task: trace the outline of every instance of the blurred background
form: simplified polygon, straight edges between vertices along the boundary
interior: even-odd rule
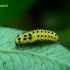
[[[47,29],[55,31],[59,36],[60,38],[60,44],[61,44],[66,47],[66,48],[70,50],[70,0],[19,0],[21,1],[13,0],[0,0],[0,27],[7,27],[17,29],[25,31],[24,30],[30,31],[28,30],[39,29]],[[5,6],[2,6],[3,5]]]

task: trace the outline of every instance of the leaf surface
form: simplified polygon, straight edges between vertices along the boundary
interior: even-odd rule
[[[64,47],[58,43],[44,43],[32,45],[31,44],[32,48],[30,48],[30,45],[26,44],[28,45],[24,45],[17,50],[16,47],[15,43],[15,39],[17,35],[22,33],[24,31],[14,29],[6,28],[4,28],[0,27],[0,70],[11,70],[9,69],[14,70],[70,70],[70,52]]]

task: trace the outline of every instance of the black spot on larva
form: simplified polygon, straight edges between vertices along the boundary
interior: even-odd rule
[[[37,32],[38,34],[38,31]]]
[[[54,39],[56,39],[55,36]]]
[[[39,39],[36,41],[41,41]]]
[[[59,39],[58,40],[59,42]]]
[[[59,39],[59,36],[58,37]]]
[[[38,35],[37,35],[38,37],[40,36]]]
[[[43,36],[42,34],[41,37]]]
[[[27,43],[29,43],[28,41]]]
[[[42,39],[41,40],[42,42]]]
[[[48,40],[47,40],[48,42],[50,41]]]
[[[42,30],[41,33],[43,32]]]
[[[46,31],[45,32],[46,34]]]
[[[32,39],[32,37],[29,37],[29,39]]]
[[[51,37],[52,39],[52,36]]]
[[[34,41],[33,42],[34,44]]]
[[[18,38],[19,41],[21,38]]]
[[[19,36],[20,35],[16,36],[19,37]]]
[[[46,40],[47,39],[43,40],[46,41]]]
[[[57,34],[54,35],[57,36]]]
[[[29,36],[33,36],[30,34],[29,32]]]
[[[48,37],[50,37],[49,35]]]
[[[27,37],[27,35],[24,35],[24,37]]]
[[[33,30],[33,35],[35,33]]]
[[[46,38],[46,35],[45,36]]]
[[[53,32],[52,33],[53,35]]]
[[[28,38],[23,38],[23,40],[26,40]]]
[[[50,33],[50,31],[47,32]]]
[[[20,43],[20,41],[17,42]]]

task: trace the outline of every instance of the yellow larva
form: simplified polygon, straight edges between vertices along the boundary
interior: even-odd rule
[[[23,45],[23,44],[32,43],[39,41],[40,42],[46,41],[47,42],[48,41],[55,42],[59,41],[59,37],[55,32],[48,30],[38,29],[40,30],[35,30],[26,32],[19,35],[17,37],[15,41],[17,47]]]

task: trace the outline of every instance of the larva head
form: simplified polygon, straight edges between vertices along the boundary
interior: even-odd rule
[[[16,47],[17,45],[17,48],[21,46],[22,45],[23,37],[22,39],[23,36],[22,35],[18,35],[15,41]]]

